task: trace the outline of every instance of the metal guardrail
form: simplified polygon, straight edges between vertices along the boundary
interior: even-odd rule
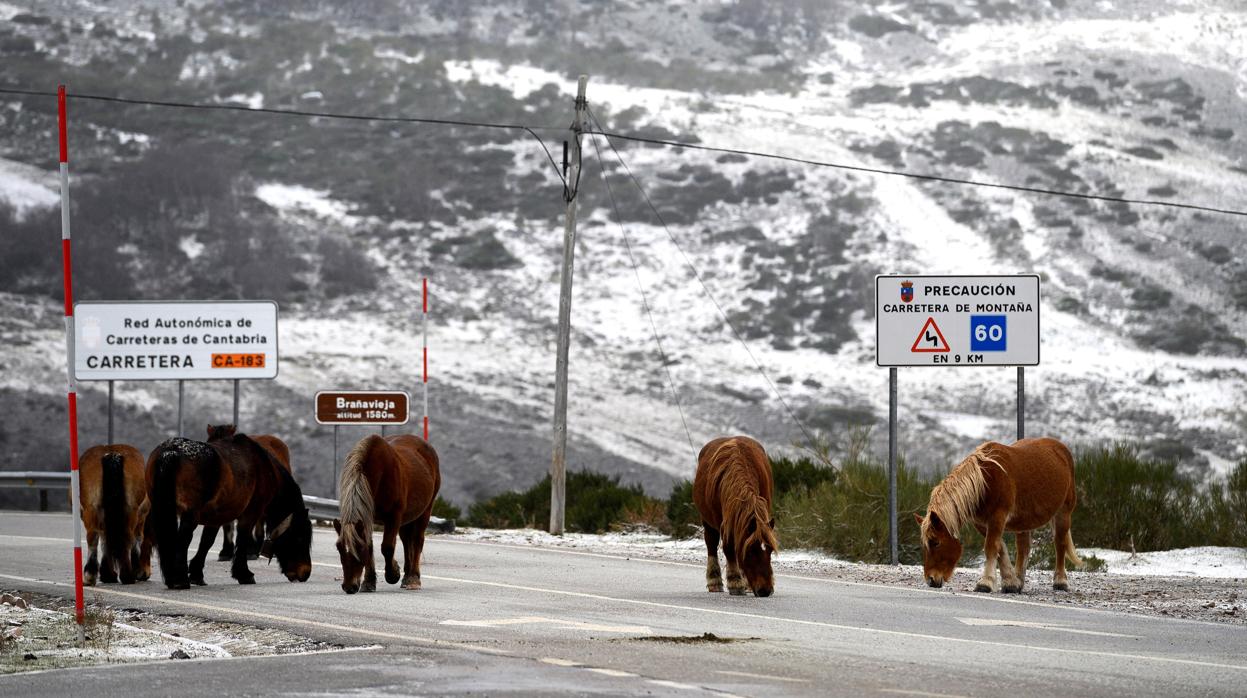
[[[57,489],[69,489],[70,475],[66,472],[34,471],[0,471],[0,488],[26,488],[42,490]],[[340,512],[339,501],[335,499],[304,495],[303,498],[311,519],[330,520],[337,518]],[[455,521],[432,517],[429,524],[432,529],[442,532],[452,532],[455,528]],[[46,508],[46,497],[43,497],[44,504],[42,508]]]

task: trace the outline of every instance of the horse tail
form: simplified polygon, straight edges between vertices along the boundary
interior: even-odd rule
[[[176,481],[180,463],[180,455],[171,448],[165,446],[157,456],[154,470],[149,518],[156,537],[156,545],[160,560],[161,573],[167,586],[181,585],[187,581],[188,574],[185,550],[181,549],[178,531]]]
[[[1060,543],[1064,546],[1067,560],[1076,567],[1080,569],[1084,567],[1084,563],[1077,555],[1072,537],[1072,532],[1067,528],[1064,540]]]
[[[358,533],[353,524],[361,521],[366,532],[371,531],[374,519],[375,501],[364,468],[374,448],[392,450],[388,442],[378,435],[372,434],[359,441],[348,455],[340,477],[339,492],[343,540],[348,549],[359,549],[366,544],[366,540],[359,540]]]
[[[104,517],[104,544],[109,556],[118,566],[122,583],[130,583],[134,581],[130,561],[130,554],[132,530],[129,524],[129,511],[125,481],[124,458],[120,453],[108,452],[102,456],[102,471],[101,500]]]

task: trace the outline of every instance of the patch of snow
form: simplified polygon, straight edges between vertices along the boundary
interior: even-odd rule
[[[291,185],[275,183],[257,185],[255,196],[268,205],[283,212],[294,211],[302,211],[309,212],[319,217],[333,219],[347,223],[351,207],[347,204],[330,198],[328,191],[313,189],[299,185]]]
[[[421,62],[425,59],[425,55],[422,50],[414,56],[391,49],[376,49],[373,55],[378,58],[385,59],[393,59],[409,65],[414,65]]]
[[[314,100],[318,101],[324,99],[323,91],[315,90],[302,93],[300,96],[301,100],[309,101]]]
[[[197,240],[195,235],[191,235],[182,238],[179,242],[179,247],[188,258],[193,260],[199,257],[205,249],[205,245]]]
[[[223,98],[221,101],[228,102],[233,102],[246,104],[250,109],[259,109],[264,107],[264,97],[262,93],[256,92],[251,93],[236,93]]]
[[[1079,548],[1080,557],[1091,555],[1106,561],[1108,573],[1153,576],[1173,576],[1247,579],[1247,548],[1205,546],[1191,548],[1133,554],[1128,552],[1096,548]]]
[[[0,158],[0,199],[14,207],[19,217],[23,217],[30,209],[51,207],[59,203],[59,188],[54,174],[26,164]]]

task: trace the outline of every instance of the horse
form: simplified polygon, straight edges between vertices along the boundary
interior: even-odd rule
[[[718,559],[718,548],[722,537],[724,556],[727,562],[727,582],[730,595],[744,595],[747,586],[757,597],[768,597],[773,593],[774,585],[771,555],[779,549],[771,509],[773,487],[770,463],[764,449],[757,441],[745,436],[715,438],[700,450],[693,488],[693,499],[701,517],[708,556],[706,579],[708,592],[723,592],[723,585]]]
[[[278,437],[271,435],[254,435],[250,437],[269,450],[288,473],[292,473],[289,447]],[[235,522],[231,522],[221,527],[223,542],[218,557],[218,561],[229,561],[233,558],[235,547]],[[208,440],[232,438],[236,431],[236,426],[232,424],[224,425],[212,425],[207,425]],[[257,522],[252,541],[253,545],[247,550],[248,560],[254,560],[259,558],[259,543],[263,538],[263,520]]]
[[[421,438],[405,434],[383,437],[373,434],[359,441],[348,455],[340,477],[340,496],[341,518],[333,521],[338,535],[337,546],[343,570],[342,588],[347,594],[376,591],[372,533],[374,522],[384,526],[381,550],[385,565],[385,581],[392,585],[399,581],[398,565],[394,559],[396,533],[402,540],[405,558],[402,579],[402,589],[415,590],[421,587],[419,564],[427,528],[441,483],[439,459],[435,450]]]
[[[1073,458],[1067,446],[1052,438],[1023,439],[1009,446],[993,442],[984,443],[960,463],[931,492],[926,517],[914,514],[921,533],[924,578],[931,587],[938,588],[951,578],[962,553],[960,529],[969,522],[985,536],[985,565],[974,591],[991,593],[995,585],[995,572],[998,564],[1004,593],[1022,592],[1033,530],[1052,521],[1054,527],[1055,555],[1054,590],[1068,591],[1065,559],[1081,568],[1070,532],[1071,515],[1076,503]],[[1002,535],[1007,531],[1016,532],[1016,569],[1012,566]]]
[[[145,484],[142,455],[135,447],[124,444],[93,445],[79,458],[79,493],[81,504],[81,518],[87,532],[87,545],[90,551],[89,558],[84,567],[84,584],[94,586],[98,577],[103,583],[131,584],[149,579],[151,572],[151,540],[143,535],[150,507]],[[101,534],[103,538],[103,560],[99,561],[97,548]]]
[[[247,552],[256,523],[263,519],[269,533],[264,546],[277,556],[282,572],[290,582],[304,582],[310,577],[312,528],[299,486],[271,452],[243,433],[205,443],[179,437],[162,442],[148,457],[146,477],[152,502],[151,519],[165,584],[172,589],[186,589],[191,584],[204,585],[203,566],[220,526],[238,519],[239,542],[232,561],[231,576],[241,584],[255,584],[254,574],[247,568]],[[195,526],[204,524],[198,551],[188,565],[186,556]]]

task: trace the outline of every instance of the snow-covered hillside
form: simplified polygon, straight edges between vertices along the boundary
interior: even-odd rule
[[[131,2],[124,9],[60,0],[37,7],[0,2],[0,85],[47,89],[63,79],[80,92],[299,109],[533,124],[557,158],[579,71],[589,73],[589,105],[605,129],[816,160],[1070,191],[1243,209],[1247,196],[1247,144],[1241,131],[1247,96],[1247,12],[1233,0],[1082,2],[713,3],[369,2],[347,11],[331,4]],[[609,471],[658,493],[692,472],[696,447],[721,432],[752,432],[775,450],[792,450],[805,437],[694,275],[694,268],[805,427],[838,445],[863,424],[886,438],[887,372],[874,366],[873,276],[877,273],[1040,273],[1042,281],[1042,365],[1028,371],[1028,432],[1084,443],[1125,438],[1214,474],[1247,455],[1247,235],[1247,217],[958,186],[709,152],[614,143],[667,224],[654,217],[604,137],[585,139],[575,288],[570,417],[572,466]],[[331,434],[311,419],[311,395],[325,388],[406,388],[418,395],[418,288],[427,273],[433,289],[430,353],[433,441],[443,452],[449,496],[459,501],[535,481],[548,465],[562,218],[561,186],[537,141],[521,133],[128,107],[75,101],[75,173],[84,184],[74,230],[103,249],[75,261],[127,286],[86,279],[83,297],[274,297],[282,303],[280,378],[244,389],[243,428],[287,435],[314,491],[330,489]],[[56,286],[25,262],[40,220],[55,221],[51,101],[0,94],[0,202],[24,242],[6,249],[1,391],[30,414],[4,432],[5,467],[29,467],[63,437],[56,418],[64,375]],[[943,467],[977,442],[1014,437],[1012,369],[966,369],[900,372],[902,448],[911,463]],[[126,438],[147,449],[172,428],[173,386],[125,384],[119,389]],[[188,424],[220,421],[228,410],[227,386],[193,385]],[[641,305],[644,288],[694,443],[690,446]],[[101,438],[101,392],[87,392],[89,440]],[[186,182],[162,189],[186,167]]]

